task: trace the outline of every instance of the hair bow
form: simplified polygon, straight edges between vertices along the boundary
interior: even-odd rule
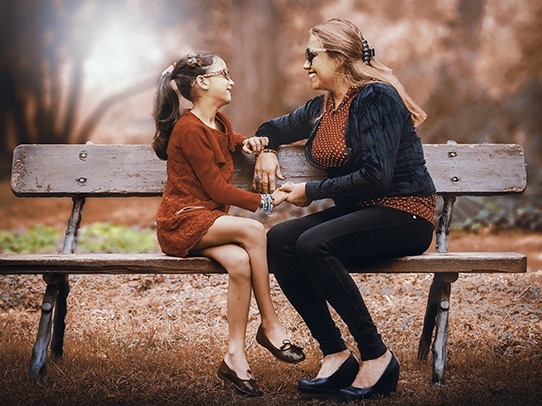
[[[196,65],[201,66],[201,61],[199,58],[199,53],[191,52],[187,55],[188,60],[187,61],[187,65],[192,66],[190,67],[195,67]]]

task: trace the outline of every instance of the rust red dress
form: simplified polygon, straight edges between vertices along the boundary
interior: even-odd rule
[[[261,200],[260,195],[239,189],[231,185],[233,170],[233,161],[231,152],[240,147],[245,137],[233,131],[229,120],[225,114],[218,112],[216,118],[223,126],[224,132],[213,129],[207,126],[189,110],[185,110],[184,115],[177,121],[171,135],[167,150],[167,180],[156,218],[158,242],[163,252],[170,255],[183,257],[188,255],[190,250],[198,243],[217,218],[227,213],[231,204],[254,212],[258,208]]]

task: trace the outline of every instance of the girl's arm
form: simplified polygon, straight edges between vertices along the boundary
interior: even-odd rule
[[[245,191],[237,188],[226,182],[220,173],[219,168],[215,162],[215,155],[212,147],[204,133],[202,131],[190,130],[183,139],[182,146],[185,157],[188,159],[205,190],[214,201],[227,205],[232,205],[253,211],[256,211],[260,204],[261,200],[261,195],[254,193]]]

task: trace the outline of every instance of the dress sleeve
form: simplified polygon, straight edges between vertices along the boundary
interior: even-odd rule
[[[277,149],[280,145],[292,143],[309,137],[314,126],[317,118],[321,111],[324,96],[320,96],[308,101],[305,105],[298,108],[291,113],[271,120],[262,124],[256,132],[256,136],[261,137],[265,136],[269,138],[269,143],[268,148],[273,149]]]
[[[205,134],[201,131],[191,130],[183,140],[183,149],[185,157],[189,161],[205,190],[214,201],[227,205],[232,205],[253,211],[258,209],[261,199],[259,194],[246,191],[237,188],[226,182],[222,176],[218,167],[215,162],[215,156],[211,145]]]
[[[361,134],[357,135],[361,142],[360,149],[362,165],[360,169],[345,175],[320,181],[311,181],[306,184],[307,197],[311,200],[316,200],[326,198],[349,198],[356,197],[361,200],[384,195],[393,179],[397,155],[399,147],[406,108],[400,99],[395,98],[386,93],[374,92],[365,97],[358,108],[349,114],[356,114],[359,125],[358,130]]]
[[[237,150],[239,150],[241,147],[243,142],[246,138],[246,137],[239,133],[233,132],[233,138],[236,149]]]

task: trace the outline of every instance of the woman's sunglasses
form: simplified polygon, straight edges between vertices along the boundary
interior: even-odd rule
[[[313,48],[307,47],[305,53],[305,57],[309,64],[312,65],[313,60],[317,55],[318,57],[318,52],[326,52],[328,51],[324,48]]]
[[[228,69],[225,68],[215,72],[211,72],[201,75],[202,77],[206,78],[214,76],[222,75],[225,79],[230,80],[231,80],[230,74]]]

